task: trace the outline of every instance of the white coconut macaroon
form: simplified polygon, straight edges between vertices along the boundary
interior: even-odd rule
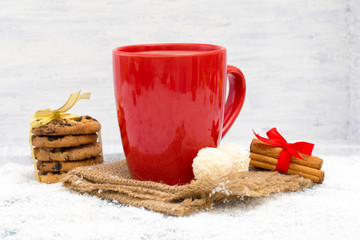
[[[241,172],[248,171],[250,158],[248,152],[237,145],[231,143],[227,143],[221,145],[216,148],[211,148],[207,147],[200,150],[195,158],[194,158],[192,166],[195,179],[199,179],[206,178],[210,179],[215,180],[220,177]]]

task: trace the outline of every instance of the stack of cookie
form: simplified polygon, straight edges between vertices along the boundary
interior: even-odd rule
[[[31,139],[33,144],[34,156],[37,161],[38,174],[41,182],[48,183],[54,183],[59,181],[63,175],[75,167],[92,165],[101,163],[103,162],[102,151],[102,146],[97,133],[100,131],[101,127],[100,123],[95,119],[89,116],[81,116],[76,119],[56,119],[45,125],[32,129],[32,135]]]

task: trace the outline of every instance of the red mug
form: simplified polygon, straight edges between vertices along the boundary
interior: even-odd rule
[[[123,46],[113,50],[114,85],[118,120],[122,141],[123,148],[129,170],[133,179],[160,182],[172,185],[180,185],[188,183],[193,179],[192,163],[199,150],[205,147],[216,147],[232,125],[240,111],[244,101],[246,89],[245,79],[242,73],[238,68],[226,64],[226,49],[220,46],[205,44],[177,43],[150,44]],[[226,93],[227,77],[229,82],[229,92],[226,100]]]

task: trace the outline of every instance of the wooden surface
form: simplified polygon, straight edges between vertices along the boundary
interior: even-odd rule
[[[71,93],[81,89],[93,93],[91,101],[80,101],[71,112],[75,114],[88,114],[98,119],[103,125],[103,142],[114,151],[122,151],[116,116],[112,77],[112,49],[120,45],[159,42],[198,42],[218,44],[228,48],[228,64],[237,66],[243,71],[247,81],[247,93],[243,109],[233,127],[226,136],[225,141],[252,141],[251,128],[262,134],[274,126],[289,140],[326,141],[360,144],[360,73],[359,60],[360,52],[359,21],[360,5],[358,1],[348,0],[293,1],[283,0],[268,1],[262,0],[195,1],[191,0],[177,1],[144,0],[102,1],[39,0],[27,1],[1,0],[0,5],[0,117],[1,153],[6,154],[22,155],[29,154],[27,138],[29,129],[28,121],[36,110],[60,107]]]

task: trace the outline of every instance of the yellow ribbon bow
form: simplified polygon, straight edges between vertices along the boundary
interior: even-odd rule
[[[65,113],[67,111],[72,108],[75,104],[77,102],[82,99],[90,99],[91,93],[87,93],[81,94],[81,90],[79,91],[71,94],[66,103],[61,107],[55,110],[48,109],[42,110],[37,111],[34,115],[30,120],[30,124],[32,128],[35,128],[40,126],[45,125],[53,120],[58,119],[71,119],[76,118],[79,116],[73,114]]]

